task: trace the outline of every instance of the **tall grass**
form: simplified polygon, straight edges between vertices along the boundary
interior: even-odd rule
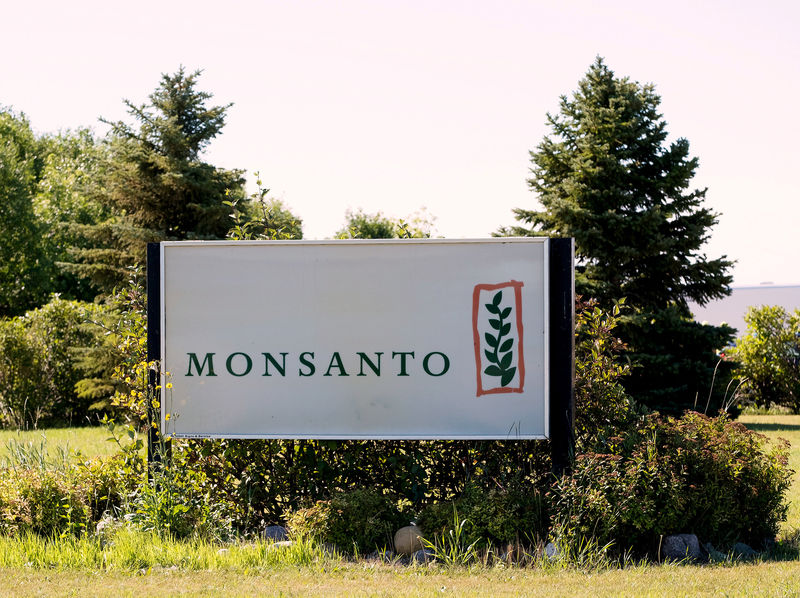
[[[178,568],[184,570],[221,570],[254,571],[284,566],[306,566],[314,563],[337,562],[340,557],[324,551],[311,541],[299,540],[287,545],[277,545],[271,542],[259,541],[222,546],[200,539],[178,541],[153,533],[140,531],[129,527],[121,527],[109,537],[86,535],[78,537],[43,538],[34,534],[24,534],[14,537],[0,536],[0,568],[25,568],[56,570],[110,570],[137,571],[155,568]]]
[[[8,456],[14,446],[27,445],[34,447],[39,447],[43,445],[46,450],[45,456],[52,459],[60,454],[70,454],[78,451],[86,457],[108,456],[118,451],[116,443],[108,441],[109,435],[106,426],[94,426],[75,428],[57,428],[38,430],[0,430],[0,460]]]

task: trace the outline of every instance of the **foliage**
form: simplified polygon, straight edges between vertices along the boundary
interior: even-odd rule
[[[54,463],[44,459],[44,445],[29,444],[15,446],[4,461],[0,478],[0,532],[7,535],[37,534],[47,537],[62,535],[83,535],[106,513],[118,513],[126,503],[129,493],[142,482],[144,464],[138,453],[140,446],[133,443],[123,446],[120,452],[110,458],[73,461],[61,458]]]
[[[123,284],[127,276],[127,267],[144,264],[146,242],[174,239],[222,239],[228,230],[231,208],[225,201],[242,195],[244,182],[240,171],[217,168],[201,160],[201,153],[222,130],[228,106],[207,106],[211,94],[195,89],[200,72],[187,73],[182,66],[174,75],[162,75],[159,86],[149,97],[149,103],[138,106],[129,101],[124,102],[135,123],[111,122],[110,147],[111,158],[105,170],[98,198],[113,215],[101,222],[72,227],[85,239],[82,244],[72,249],[71,271],[90,280],[97,289],[106,292]]]
[[[621,310],[626,306],[623,299],[609,312],[602,310],[595,300],[584,301],[579,297],[576,302],[575,387],[575,424],[576,447],[579,452],[590,450],[603,450],[610,436],[616,435],[619,430],[629,425],[633,416],[633,404],[620,381],[630,373],[630,366],[619,363],[619,355],[625,348],[624,343],[614,335],[621,318]]]
[[[334,493],[328,500],[320,500],[309,506],[292,510],[287,517],[287,525],[290,532],[296,538],[310,537],[320,542],[333,545],[346,552],[367,552],[392,546],[395,531],[409,523],[408,513],[404,512],[404,506],[396,497],[383,493],[380,489],[368,488],[357,488],[349,491]]]
[[[129,272],[128,285],[108,297],[103,310],[99,311],[91,323],[96,341],[77,350],[77,363],[84,376],[75,385],[79,397],[93,401],[92,406],[97,409],[118,409],[124,416],[143,423],[147,418],[146,407],[148,372],[152,364],[147,363],[146,312],[146,297],[138,271]]]
[[[468,485],[464,492],[452,501],[444,501],[427,506],[420,512],[417,522],[425,538],[436,545],[436,538],[446,537],[446,543],[456,539],[450,533],[457,534],[463,545],[482,546],[505,546],[522,542],[532,544],[545,538],[548,530],[548,510],[544,493],[546,485],[542,479],[539,483],[517,483],[505,488],[496,487],[489,489],[473,484]],[[459,518],[458,522],[454,521],[455,516]]]
[[[464,529],[469,520],[460,518],[457,510],[454,504],[452,518],[452,527],[446,531],[432,535],[433,541],[422,538],[422,545],[431,552],[434,559],[450,567],[467,565],[476,560],[478,555],[476,547],[480,539],[469,542]]]
[[[701,251],[718,216],[702,205],[707,191],[689,188],[699,162],[689,155],[689,142],[681,138],[667,145],[666,123],[658,111],[660,100],[653,87],[617,77],[598,56],[571,98],[561,96],[559,114],[546,116],[553,136],[546,136],[530,156],[533,163],[529,185],[537,194],[542,210],[515,209],[516,218],[524,225],[500,230],[501,234],[530,235],[554,235],[576,238],[576,289],[579,294],[598,300],[601,307],[608,309],[622,297],[643,322],[655,321],[658,325],[644,330],[641,324],[620,327],[620,335],[632,351],[633,375],[622,383],[639,403],[676,412],[691,407],[696,393],[708,388],[716,360],[714,354],[730,330],[696,331],[687,307],[689,299],[701,304],[729,293],[731,262],[723,258],[709,260]],[[710,375],[698,378],[698,371],[686,371],[672,335],[692,337],[693,365]],[[658,358],[676,365],[666,381],[653,363]],[[688,380],[687,384],[674,385],[674,380]]]
[[[302,239],[302,221],[297,217],[279,200],[268,198],[269,189],[265,188],[258,172],[255,172],[258,190],[246,199],[233,197],[223,203],[231,208],[231,217],[233,221],[233,225],[227,233],[227,238],[234,240],[275,240]]]
[[[18,315],[42,303],[47,297],[50,266],[41,241],[41,228],[36,219],[33,207],[33,199],[36,183],[42,168],[40,145],[35,137],[25,116],[15,114],[0,107],[0,229],[2,233],[0,240],[0,316]]]
[[[95,291],[88,282],[60,266],[69,263],[74,248],[90,249],[81,232],[110,218],[110,209],[99,201],[104,170],[110,160],[108,144],[98,141],[89,129],[79,129],[44,137],[40,141],[45,150],[41,174],[38,180],[33,205],[43,233],[43,242],[50,260],[55,266],[51,272],[51,291],[59,293],[66,298],[90,301],[94,299]]]
[[[54,297],[48,304],[11,320],[0,321],[0,407],[3,425],[21,428],[36,427],[40,424],[66,424],[83,422],[89,413],[87,403],[79,399],[74,386],[81,377],[74,348],[94,342],[94,336],[84,325],[102,310],[99,306]]]
[[[734,330],[727,325],[713,326],[699,323],[687,318],[681,309],[674,305],[655,314],[641,311],[622,318],[619,331],[628,346],[633,364],[630,374],[624,382],[627,391],[640,403],[663,414],[679,415],[685,410],[690,409],[710,414],[725,410],[735,416],[738,412],[737,406],[726,403],[726,393],[732,378],[733,363],[719,360],[718,353],[732,342]]]
[[[575,545],[586,537],[603,544],[612,542],[620,552],[632,546],[638,551],[656,553],[660,536],[678,533],[693,533],[717,546],[729,546],[738,540],[757,546],[774,537],[788,509],[783,496],[789,486],[792,473],[787,466],[787,446],[785,442],[767,446],[766,439],[721,415],[713,418],[690,412],[678,419],[650,415],[623,432],[609,445],[607,453],[586,453],[578,456],[572,473],[558,480],[551,491],[553,536]]]
[[[735,347],[727,352],[730,357],[738,363],[736,374],[744,379],[742,389],[748,399],[760,407],[784,406],[792,409],[794,413],[800,412],[800,308],[791,313],[779,306],[750,307],[745,317],[748,332],[737,340]]]
[[[341,239],[353,238],[358,239],[428,238],[431,236],[431,230],[433,226],[433,218],[423,211],[412,216],[409,221],[387,217],[380,212],[370,215],[359,209],[355,211],[348,209],[346,213],[346,223],[344,227],[335,233],[335,237]]]
[[[330,498],[342,488],[367,487],[389,493],[397,493],[418,508],[426,504],[450,499],[461,494],[469,481],[477,477],[490,483],[505,485],[519,479],[538,478],[550,470],[549,450],[545,443],[534,441],[331,441],[295,440],[201,440],[173,446],[173,453],[185,451],[184,461],[205,475],[213,500],[237,506],[236,523],[241,530],[282,521],[285,513],[304,504]]]

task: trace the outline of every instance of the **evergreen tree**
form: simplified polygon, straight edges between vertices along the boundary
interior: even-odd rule
[[[202,161],[202,152],[222,130],[229,105],[207,106],[211,94],[195,89],[200,71],[187,74],[182,66],[174,75],[162,75],[160,85],[149,97],[149,103],[138,106],[129,101],[124,101],[135,124],[120,122],[111,123],[110,143],[111,159],[100,190],[100,199],[114,215],[103,223],[82,228],[83,236],[91,242],[92,248],[76,248],[72,270],[91,279],[98,288],[106,290],[125,281],[129,266],[144,263],[146,241],[224,238],[230,226],[231,207],[225,201],[244,195],[242,171],[221,169]]]
[[[723,258],[709,260],[701,250],[718,215],[702,205],[706,191],[689,188],[699,161],[689,155],[689,142],[682,138],[668,144],[666,125],[659,110],[660,99],[653,87],[617,77],[598,56],[571,98],[561,96],[559,114],[547,116],[553,134],[545,138],[531,154],[532,166],[529,185],[537,194],[542,210],[515,209],[515,217],[525,225],[501,230],[501,234],[571,236],[576,242],[576,292],[596,299],[607,308],[624,296],[634,312],[621,327],[621,336],[628,342],[635,368],[624,383],[639,401],[651,407],[673,412],[692,407],[698,395],[708,392],[716,362],[714,352],[732,340],[732,329],[696,325],[692,320],[686,304],[689,299],[701,304],[729,293],[731,262]]]

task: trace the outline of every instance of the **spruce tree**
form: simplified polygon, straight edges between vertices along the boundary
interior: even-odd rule
[[[126,281],[129,267],[144,263],[146,241],[224,238],[231,224],[230,199],[244,196],[242,171],[218,168],[202,160],[202,153],[223,128],[229,105],[207,106],[212,94],[196,89],[199,72],[187,73],[182,66],[174,75],[163,74],[159,86],[149,97],[148,103],[139,106],[124,100],[134,123],[103,121],[112,126],[109,143],[112,157],[98,191],[100,200],[111,209],[113,216],[103,223],[82,227],[81,232],[91,247],[75,248],[72,270],[91,279],[98,288],[106,291]]]
[[[531,152],[532,176],[527,183],[538,196],[541,210],[515,209],[515,217],[524,225],[503,229],[500,234],[565,236],[576,238],[576,292],[595,299],[607,308],[623,296],[633,309],[622,328],[623,339],[628,343],[634,366],[625,386],[641,403],[670,413],[695,406],[695,398],[707,395],[716,363],[714,351],[730,343],[732,330],[694,324],[687,307],[688,299],[702,304],[729,293],[731,262],[723,258],[708,259],[702,249],[718,216],[703,204],[706,190],[690,188],[699,160],[690,156],[688,140],[681,138],[668,144],[666,124],[659,110],[660,99],[652,85],[643,85],[615,75],[598,56],[570,99],[562,95],[558,114],[546,116],[552,132]],[[722,397],[717,393],[712,408],[718,407]]]

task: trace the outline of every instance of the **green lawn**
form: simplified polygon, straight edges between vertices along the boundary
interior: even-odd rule
[[[783,438],[790,442],[789,466],[794,470],[793,484],[787,497],[790,501],[790,505],[787,520],[783,525],[781,535],[785,537],[800,529],[800,415],[743,415],[738,420],[750,429],[766,435],[770,439]]]
[[[58,428],[39,430],[18,431],[10,430],[0,430],[0,460],[8,456],[10,447],[16,443],[31,445],[36,448],[44,448],[51,459],[55,457],[62,451],[73,454],[77,449],[86,456],[106,456],[115,453],[117,448],[115,443],[107,440],[110,436],[108,430],[102,426],[93,427],[67,428]]]

